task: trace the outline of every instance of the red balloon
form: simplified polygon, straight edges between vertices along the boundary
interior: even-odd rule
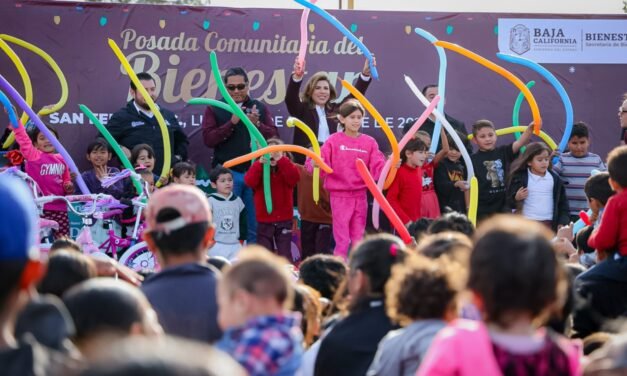
[[[358,171],[369,190],[377,201],[384,212],[398,233],[405,244],[411,244],[413,240],[407,229],[382,193],[378,189],[376,184],[363,160],[357,158],[356,163]]]
[[[579,214],[580,219],[588,226],[592,225],[591,224],[590,219],[588,215],[585,211],[581,210]]]

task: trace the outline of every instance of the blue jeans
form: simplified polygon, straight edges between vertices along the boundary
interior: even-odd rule
[[[247,211],[247,227],[248,231],[246,239],[248,244],[256,243],[257,235],[257,227],[256,214],[253,196],[253,192],[251,188],[245,185],[244,180],[244,173],[231,170],[234,181],[234,194],[240,197],[244,203]]]

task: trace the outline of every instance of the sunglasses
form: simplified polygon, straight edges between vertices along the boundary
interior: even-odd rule
[[[245,84],[239,84],[237,85],[226,85],[226,87],[229,91],[240,90],[240,91],[245,89],[247,85]]]

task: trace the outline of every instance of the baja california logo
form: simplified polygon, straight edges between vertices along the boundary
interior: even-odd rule
[[[510,50],[520,55],[524,54],[530,50],[530,32],[528,28],[523,25],[519,24],[510,29]]]

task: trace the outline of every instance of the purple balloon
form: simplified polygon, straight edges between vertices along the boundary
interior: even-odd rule
[[[47,138],[67,163],[70,170],[76,174],[76,182],[82,193],[89,194],[90,192],[81,176],[80,172],[68,152],[44,124],[34,111],[32,110],[21,96],[9,82],[0,73],[0,88],[11,97],[18,106],[29,115],[29,118],[34,122],[37,127]]]

